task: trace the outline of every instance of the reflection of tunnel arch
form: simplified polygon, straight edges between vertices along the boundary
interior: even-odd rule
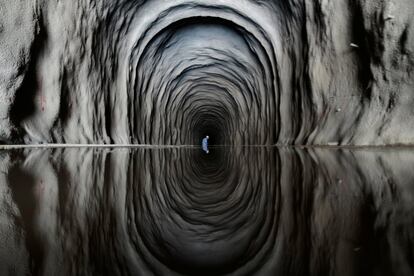
[[[265,38],[257,38],[247,28],[232,21],[216,17],[202,16],[183,18],[168,24],[153,22],[150,26],[158,29],[154,32],[150,27],[131,49],[129,61],[129,73],[127,81],[129,98],[130,131],[135,143],[168,144],[197,144],[203,135],[210,134],[213,144],[273,144],[277,141],[279,123],[277,85],[275,59],[263,30],[256,31],[255,35],[260,34]],[[187,67],[182,63],[181,56],[172,55],[160,66],[164,54],[181,41],[174,41],[179,34],[183,40],[196,41],[197,32],[202,35],[204,27],[221,37],[220,45],[207,49],[200,46],[200,53],[192,55],[193,63],[189,62]],[[237,54],[234,48],[243,44],[244,49]],[[210,60],[203,64],[197,63],[197,59]],[[180,73],[172,71],[181,65]],[[251,22],[249,24],[257,28],[261,28]],[[188,37],[182,35],[187,31]],[[222,34],[228,32],[228,37]]]
[[[278,233],[280,204],[280,160],[272,148],[228,147],[223,150],[207,155],[190,148],[159,150],[139,150],[135,152],[136,157],[130,160],[127,175],[133,175],[127,189],[125,202],[127,223],[125,227],[128,234],[128,243],[155,275],[171,275],[171,271],[189,275],[221,275],[231,273],[243,275],[251,275],[269,255],[275,244],[275,240]]]

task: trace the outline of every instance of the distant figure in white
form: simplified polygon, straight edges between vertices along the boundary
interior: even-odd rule
[[[207,154],[209,153],[208,146],[208,142],[209,136],[205,136],[207,137],[203,138],[202,143],[202,148]]]

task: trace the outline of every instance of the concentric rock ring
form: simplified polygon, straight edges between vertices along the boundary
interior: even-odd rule
[[[129,91],[131,98],[130,110],[132,137],[138,137],[132,142],[148,144],[197,144],[203,135],[210,134],[214,144],[275,144],[277,133],[276,99],[272,69],[268,55],[259,41],[245,30],[241,31],[239,26],[230,21],[216,17],[200,16],[181,19],[159,30],[151,40],[150,29],[144,32],[143,39],[150,40],[147,44],[139,40],[134,47],[130,58]],[[212,13],[207,6],[191,7],[196,10]],[[185,10],[187,5],[173,7],[173,11],[179,8]],[[153,22],[150,26],[163,25],[159,22]],[[167,15],[174,12],[168,10]],[[227,10],[222,7],[221,12]]]

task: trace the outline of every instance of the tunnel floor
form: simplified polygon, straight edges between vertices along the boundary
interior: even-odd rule
[[[386,148],[361,149],[272,147],[218,147],[211,147],[208,155],[198,147],[96,147],[28,148],[1,150],[0,155],[0,266],[12,275],[279,275],[413,275],[414,223],[414,149]]]

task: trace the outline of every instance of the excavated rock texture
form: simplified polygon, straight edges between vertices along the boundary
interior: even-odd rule
[[[209,134],[213,144],[352,144],[359,145],[414,144],[414,75],[414,2],[410,0],[389,1],[385,0],[293,0],[283,1],[177,0],[173,1],[151,0],[97,0],[73,1],[21,0],[11,1],[1,0],[0,5],[0,139],[3,143],[93,143],[197,144],[202,136]]]

